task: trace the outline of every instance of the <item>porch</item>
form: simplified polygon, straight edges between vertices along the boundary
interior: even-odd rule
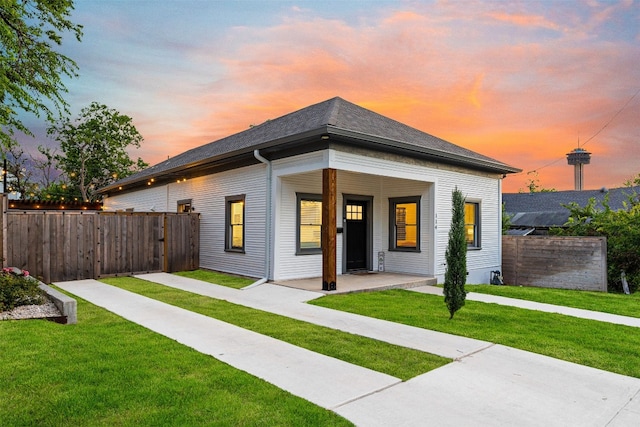
[[[322,291],[322,277],[317,277],[313,278],[275,281],[273,284],[299,289],[330,294],[338,294],[358,292],[380,291],[390,289],[407,289],[427,285],[435,285],[438,280],[434,277],[430,277],[395,273],[370,271],[369,272],[342,274],[337,276],[336,290],[332,291]]]

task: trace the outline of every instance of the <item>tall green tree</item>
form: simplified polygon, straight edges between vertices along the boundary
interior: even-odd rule
[[[76,188],[83,201],[93,202],[98,201],[97,190],[148,166],[142,159],[132,160],[127,150],[131,148],[139,148],[143,139],[141,134],[136,129],[131,118],[94,101],[91,105],[81,110],[77,120],[64,119],[49,128],[48,132],[53,135],[59,144],[62,153],[56,156],[59,168],[64,172],[70,185]]]
[[[460,190],[456,187],[452,194],[452,217],[448,243],[445,255],[446,262],[446,266],[444,286],[444,299],[450,314],[450,320],[454,315],[465,303],[466,295],[465,286],[467,275],[467,266],[466,262],[467,248],[467,242],[465,236],[465,221],[464,212],[465,200]]]
[[[79,42],[82,36],[82,26],[74,24],[69,19],[73,6],[73,0],[0,0],[0,145],[7,148],[14,144],[14,135],[17,130],[28,135],[32,135],[18,114],[22,111],[32,113],[39,117],[43,116],[50,122],[54,122],[67,108],[67,103],[63,97],[67,90],[62,81],[63,76],[76,77],[77,66],[75,62],[55,50],[62,42],[64,33],[71,33]]]

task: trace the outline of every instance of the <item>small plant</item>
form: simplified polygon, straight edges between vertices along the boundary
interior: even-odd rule
[[[7,311],[19,306],[44,303],[44,299],[43,292],[38,288],[39,282],[30,276],[28,271],[15,268],[3,268],[0,272],[0,311]]]
[[[445,255],[446,263],[447,264],[445,273],[444,290],[445,302],[450,314],[450,319],[452,319],[456,311],[465,305],[466,293],[464,286],[466,282],[467,274],[466,256],[467,250],[467,244],[465,236],[465,220],[464,215],[465,199],[460,190],[456,187],[452,194],[452,217],[448,245]]]

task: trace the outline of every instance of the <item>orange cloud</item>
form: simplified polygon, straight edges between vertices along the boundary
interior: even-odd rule
[[[632,94],[639,79],[640,46],[622,42],[577,40],[560,31],[543,41],[518,28],[560,29],[560,24],[540,15],[527,13],[495,12],[488,15],[466,3],[450,3],[420,9],[394,10],[380,16],[377,22],[355,23],[317,17],[291,10],[278,24],[264,27],[235,27],[214,47],[204,44],[189,54],[203,70],[196,85],[186,79],[156,96],[170,99],[175,110],[162,128],[154,128],[152,113],[141,123],[151,161],[158,161],[197,145],[215,140],[316,102],[339,96],[422,130],[523,169],[525,173],[505,179],[504,191],[515,191],[526,186],[526,171],[538,170],[541,186],[572,189],[573,173],[563,157],[576,145],[579,136],[583,141],[595,133]],[[590,188],[617,186],[638,171],[637,141],[640,104],[638,99],[587,147],[594,152],[592,164],[587,167],[586,184]],[[496,21],[513,25],[505,30],[516,32],[495,34]],[[583,18],[574,16],[577,27]]]
[[[487,13],[487,16],[495,20],[523,27],[531,27],[544,28],[556,30],[560,28],[557,24],[546,19],[545,17],[538,15],[510,14],[502,12]]]

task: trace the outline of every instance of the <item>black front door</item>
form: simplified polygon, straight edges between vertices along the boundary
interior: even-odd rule
[[[367,269],[368,228],[367,224],[367,209],[368,201],[363,201],[347,200],[345,207],[346,250],[346,263],[347,271],[360,270]]]

